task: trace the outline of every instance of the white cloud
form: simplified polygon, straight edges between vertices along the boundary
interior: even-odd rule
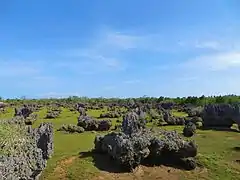
[[[217,71],[230,69],[233,68],[240,68],[240,52],[226,52],[224,53],[218,53],[209,55],[201,56],[197,57],[194,59],[189,60],[188,62],[183,65],[186,67],[192,68],[197,69],[195,68],[202,70],[202,71],[207,70]]]

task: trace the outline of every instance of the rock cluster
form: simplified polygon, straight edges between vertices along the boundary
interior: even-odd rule
[[[65,124],[61,126],[58,130],[58,131],[62,131],[70,133],[83,133],[85,131],[84,128],[81,127],[76,125],[70,124],[65,125],[67,124]]]
[[[46,119],[54,119],[60,116],[61,111],[62,110],[57,108],[55,109],[50,109],[48,110],[46,115]]]
[[[28,125],[32,125],[37,119],[37,114],[30,114],[29,117],[28,116],[25,120],[25,124]]]
[[[190,107],[192,108],[188,108],[186,111],[189,117],[201,117],[203,109],[202,107]]]
[[[6,103],[2,102],[0,102],[0,109],[4,109],[7,105]]]
[[[14,122],[2,121],[0,123],[0,131],[8,130],[8,135],[12,135],[5,138],[5,143],[1,144],[0,151],[1,149],[0,162],[0,175],[1,179],[6,180],[14,179],[18,180],[36,180],[46,166],[47,159],[50,158],[53,152],[53,128],[51,124],[46,123],[40,124],[39,128],[33,129],[29,126],[25,126],[24,124],[15,124]]]
[[[95,141],[95,151],[99,153],[103,153],[107,154],[126,170],[131,171],[140,164],[146,160],[152,163],[160,162],[171,159],[172,163],[180,161],[184,163],[185,168],[189,169],[193,169],[197,166],[194,158],[197,154],[197,147],[195,143],[191,141],[187,141],[183,140],[177,132],[173,131],[160,131],[159,133],[155,134],[146,129],[139,124],[139,118],[137,114],[133,112],[129,112],[123,119],[122,126],[122,132],[113,132],[108,134],[104,136],[96,136]]]
[[[101,114],[100,114],[99,118],[118,118],[122,115],[120,113],[116,112],[112,111],[114,112],[109,112]]]
[[[110,120],[98,120],[94,119],[91,117],[86,115],[84,116],[85,115],[80,115],[78,119],[78,123],[77,125],[83,128],[84,128],[85,131],[108,131],[112,125]]]
[[[16,117],[12,120],[17,121],[19,121],[19,123],[21,123],[20,120],[21,121],[25,122],[26,125],[32,125],[37,119],[37,114],[33,114],[33,108],[29,107],[31,106],[24,105],[23,107],[15,108],[15,112],[14,117]]]
[[[78,117],[78,121],[77,125],[81,127],[86,131],[108,131],[111,127],[112,125],[110,120],[97,120],[87,115],[85,109],[81,107],[79,108],[80,116]]]
[[[158,111],[160,115],[161,118],[159,119],[169,125],[183,125],[185,124],[185,120],[187,120],[183,117],[177,117],[173,116],[173,114],[168,110],[162,109],[164,108],[159,108]]]
[[[15,108],[15,112],[14,116],[21,116],[25,118],[29,117],[29,115],[33,113],[32,109],[25,105],[23,107]]]

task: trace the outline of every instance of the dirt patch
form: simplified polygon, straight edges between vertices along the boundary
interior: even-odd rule
[[[52,177],[54,177],[54,179],[61,180],[67,180],[67,174],[66,170],[68,166],[69,167],[74,161],[77,157],[70,157],[65,159],[64,159],[59,162],[53,172]]]
[[[110,172],[101,171],[97,176],[92,179],[95,180],[137,180],[179,180],[180,176],[179,175],[180,170],[163,166],[156,167],[152,167],[140,166],[132,173],[108,173]]]
[[[193,171],[183,171],[179,169],[171,168],[173,167],[160,166],[152,167],[140,166],[132,173],[110,173],[105,171],[101,171],[99,174],[90,180],[170,180],[191,179],[207,179],[208,175],[207,170],[204,168],[197,168]]]

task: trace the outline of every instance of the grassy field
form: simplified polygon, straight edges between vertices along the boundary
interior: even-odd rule
[[[199,147],[198,162],[202,166],[193,171],[185,171],[163,166],[159,167],[146,167],[142,166],[132,173],[118,173],[111,162],[105,157],[93,157],[88,151],[92,149],[94,144],[94,139],[97,133],[95,132],[87,132],[80,134],[67,134],[55,131],[63,124],[76,124],[77,122],[78,113],[71,112],[65,108],[58,119],[49,120],[43,119],[46,114],[46,108],[38,112],[38,119],[34,126],[37,127],[42,122],[52,122],[54,126],[54,155],[48,162],[47,167],[41,176],[40,180],[76,180],[99,179],[109,180],[112,179],[144,179],[148,180],[161,179],[180,179],[182,180],[187,179],[232,180],[236,180],[240,179],[240,164],[235,160],[240,160],[240,152],[236,147],[240,147],[240,133],[234,132],[207,130],[198,130],[196,135],[191,139],[195,140]],[[183,127],[179,126],[166,126],[165,129],[170,130],[176,130],[181,133]],[[103,110],[92,110],[87,113],[90,115],[96,117],[106,109]],[[0,114],[0,118],[7,118],[13,116],[13,110],[9,109],[6,114]],[[174,112],[177,116],[185,116],[184,113]]]

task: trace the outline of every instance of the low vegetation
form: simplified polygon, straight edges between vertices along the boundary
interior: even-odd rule
[[[235,96],[223,96],[219,97],[193,97],[172,99],[162,98],[114,99],[88,99],[73,97],[67,99],[37,100],[6,100],[4,108],[0,113],[0,163],[6,164],[10,161],[4,157],[8,156],[12,157],[15,153],[25,157],[21,150],[23,144],[20,143],[19,137],[32,137],[29,150],[43,152],[38,156],[30,154],[36,163],[40,159],[45,159],[37,174],[41,174],[40,180],[59,180],[104,179],[108,180],[113,179],[154,179],[158,178],[167,179],[204,179],[215,180],[220,179],[225,180],[240,179],[240,135],[238,127],[240,114],[239,107],[239,98]],[[42,147],[38,143],[39,138],[44,136],[50,148]],[[32,171],[28,171],[29,167],[26,163],[23,168],[28,172],[25,176],[31,176]],[[24,176],[20,169],[11,177]],[[50,118],[46,118],[48,114],[57,112],[57,116]],[[27,159],[20,158],[20,161],[31,162]],[[6,166],[10,171],[12,166]],[[2,172],[10,172],[1,169]],[[53,137],[48,135],[52,133]]]

